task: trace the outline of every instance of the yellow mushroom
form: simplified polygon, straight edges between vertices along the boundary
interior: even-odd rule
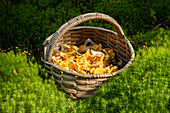
[[[64,44],[60,45],[63,46],[67,48],[68,50],[68,52],[75,52],[73,51],[78,50],[78,47],[74,45],[68,46],[70,45]]]
[[[93,44],[92,47],[93,50],[96,51],[97,51],[99,47],[98,48],[98,44]]]
[[[71,48],[76,50],[80,49],[76,46],[74,45],[71,45]]]
[[[93,73],[95,69],[93,66],[90,70],[90,73]]]
[[[82,74],[87,74],[85,71],[81,70],[78,72]]]
[[[67,70],[69,70],[68,65],[63,61],[61,61],[58,65],[63,68]]]
[[[102,74],[106,73],[106,69],[104,68],[96,68],[93,73],[94,74]]]
[[[80,68],[78,63],[76,61],[75,64],[75,68],[76,72],[79,72],[80,71],[79,67]]]
[[[94,44],[89,48],[91,48],[95,51],[101,51],[102,50],[102,46],[100,42],[98,46],[98,44]]]
[[[60,50],[59,54],[61,58],[66,59],[67,59],[67,54],[61,51]]]
[[[89,48],[89,47],[85,45],[81,45],[78,50],[81,54],[82,53],[86,52]]]
[[[105,48],[102,52],[102,47],[101,43],[99,44],[94,44],[91,46],[82,45],[78,48],[77,46],[73,45],[70,46],[66,44],[64,44],[60,45],[66,47],[66,49],[61,50],[58,57],[54,57],[58,55],[54,55],[52,58],[52,59],[54,62],[54,63],[67,70],[71,70],[80,73],[85,74],[89,74],[89,73],[93,74],[97,74],[110,73],[114,72],[118,70],[118,67],[116,66],[108,66],[110,65],[106,62],[109,57],[115,58],[115,54],[114,51],[110,48]],[[120,62],[119,60],[118,65],[121,65],[121,61]],[[80,53],[84,53],[85,54],[80,54]]]
[[[98,48],[100,52],[102,49],[102,45],[103,44],[99,43],[99,48]]]
[[[59,57],[52,56],[52,61],[53,59],[54,63],[58,65],[58,63],[59,63],[63,60]]]
[[[111,72],[114,72],[118,70],[118,67],[117,66],[113,66],[112,68],[111,66]]]
[[[69,63],[68,64],[69,69],[70,69],[74,70],[75,68],[75,62],[73,61]]]
[[[107,52],[109,56],[114,58],[115,56],[115,51],[114,53],[113,49],[109,48],[104,48],[105,52]]]
[[[61,46],[63,46],[69,49],[70,47],[70,46],[66,44],[62,44]]]

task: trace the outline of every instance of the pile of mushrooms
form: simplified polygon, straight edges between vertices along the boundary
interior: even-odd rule
[[[102,47],[101,43],[97,44],[94,44],[90,46],[84,45],[80,45],[82,46],[78,47],[74,45],[69,46],[69,45],[64,44],[60,45],[66,48],[59,51],[59,55],[55,54],[57,55],[52,56],[52,59],[55,64],[67,70],[68,70],[72,71],[76,73],[87,74],[99,74],[110,73],[114,72],[118,70],[119,69],[117,68],[122,66],[122,62],[121,59],[115,60],[115,52],[110,48],[106,48],[102,49]]]

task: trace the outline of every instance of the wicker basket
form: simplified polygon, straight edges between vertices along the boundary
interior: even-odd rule
[[[56,83],[60,89],[66,93],[66,95],[70,97],[76,99],[81,98],[85,98],[96,95],[97,89],[97,88],[107,81],[110,77],[114,76],[120,72],[121,72],[126,68],[128,68],[134,59],[135,58],[135,54],[132,46],[129,41],[124,35],[124,33],[121,28],[119,24],[112,18],[107,15],[99,13],[86,13],[88,14],[81,15],[74,18],[69,21],[60,27],[56,32],[46,39],[44,43],[43,42],[44,48],[44,63],[46,72],[54,76]],[[60,48],[61,44],[76,45],[80,45],[84,43],[88,38],[90,38],[94,41],[98,43],[102,43],[103,46],[112,48],[121,59],[123,63],[123,68],[122,68],[117,71],[113,73],[105,74],[85,74],[75,73],[64,69],[55,64],[51,61],[52,56],[58,52]],[[94,19],[100,19],[105,20],[107,21],[113,25],[117,32],[117,33],[113,31],[101,28],[95,27],[84,26],[78,27],[73,27],[81,23],[89,20],[93,20]]]

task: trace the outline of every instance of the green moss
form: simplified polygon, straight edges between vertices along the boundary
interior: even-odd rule
[[[58,101],[62,102],[65,97],[63,93],[59,91],[58,90],[54,82],[55,81],[51,79],[47,81],[46,79],[44,83],[43,81],[39,74],[39,70],[41,67],[36,63],[31,63],[33,62],[27,60],[27,58],[25,54],[17,53],[16,55],[12,52],[8,54],[4,53],[0,53],[0,59],[4,59],[0,61],[0,88],[1,86],[0,95],[0,103],[1,103],[0,107],[0,111],[7,112],[26,112],[39,111],[39,112],[43,111],[43,112],[47,111],[54,112],[59,110],[61,109],[53,109],[57,107],[55,106],[59,106],[62,104],[57,104]],[[42,68],[41,71],[43,71]]]
[[[133,45],[133,46],[136,50],[140,48],[143,48],[145,46],[149,47],[151,46],[156,47],[163,46],[169,48],[170,42],[169,40],[170,30],[169,28],[166,30],[162,28],[158,28],[160,29],[155,29],[148,32],[144,34],[145,33],[139,33],[136,35],[135,35],[131,38],[129,38],[129,39]]]
[[[136,56],[135,60],[127,70],[126,68],[123,72],[116,76],[111,78],[108,83],[99,88],[96,96],[89,98],[81,100],[73,100],[65,97],[64,93],[59,90],[54,83],[53,78],[43,80],[40,76],[47,76],[47,74],[44,75],[44,71],[38,63],[33,63],[34,60],[27,60],[26,55],[19,52],[16,55],[12,52],[8,54],[4,53],[0,53],[0,104],[0,111],[5,112],[43,112],[47,113],[54,112],[71,112],[75,113],[88,112],[149,112],[158,112],[165,113],[169,112],[169,98],[170,90],[169,92],[170,62],[170,52],[169,44],[170,41],[168,37],[169,35],[169,30],[164,30],[162,29],[157,31],[152,31],[147,34],[141,34],[137,35],[144,38],[141,39],[147,39],[148,37],[153,40],[149,41],[147,40],[149,46],[145,50],[141,45],[136,52]],[[152,37],[148,34],[157,34]],[[156,40],[158,39],[160,40],[159,44]]]
[[[1,31],[0,32],[1,35],[0,40],[0,48],[5,49],[9,48],[13,48],[15,53],[15,46],[18,46],[22,51],[26,50],[30,52],[36,58],[42,57],[41,52],[43,49],[41,44],[45,41],[45,39],[53,33],[66,22],[75,17],[81,14],[93,12],[97,12],[106,14],[114,18],[121,26],[126,35],[127,36],[131,36],[139,32],[143,32],[154,25],[162,22],[169,19],[169,13],[167,9],[169,4],[167,0],[159,1],[161,0],[151,0],[153,1],[146,0],[142,0],[138,1],[134,0],[71,0],[67,1],[55,0],[24,0],[26,1],[18,0],[1,0],[0,5],[0,27]],[[81,25],[101,27],[113,30],[115,30],[111,24],[102,20],[95,20],[91,21],[81,24]]]

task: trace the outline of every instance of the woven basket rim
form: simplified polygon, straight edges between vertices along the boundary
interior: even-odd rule
[[[93,28],[91,29],[103,30],[109,32],[111,32],[117,35],[117,32],[104,28],[100,27],[88,26],[79,26],[71,28],[71,30],[80,29],[85,28],[83,29]],[[123,39],[122,38],[122,40],[123,40]]]
[[[45,63],[58,69],[61,71],[63,71],[63,73],[66,72],[66,73],[81,77],[86,78],[102,78],[114,76],[121,72],[125,69],[129,67],[132,62],[134,61],[135,55],[134,50],[129,40],[125,37],[124,38],[126,39],[124,39],[127,43],[130,49],[131,53],[131,57],[127,64],[122,68],[121,69],[117,71],[112,73],[100,74],[85,74],[77,73],[64,69],[57,65],[51,62],[51,63],[44,60],[43,59],[44,63]],[[69,30],[81,29],[84,28],[84,29],[88,28],[101,30],[113,33],[117,35],[118,36],[116,32],[114,32],[114,31],[99,27],[83,26],[77,26],[79,27],[74,27]]]

